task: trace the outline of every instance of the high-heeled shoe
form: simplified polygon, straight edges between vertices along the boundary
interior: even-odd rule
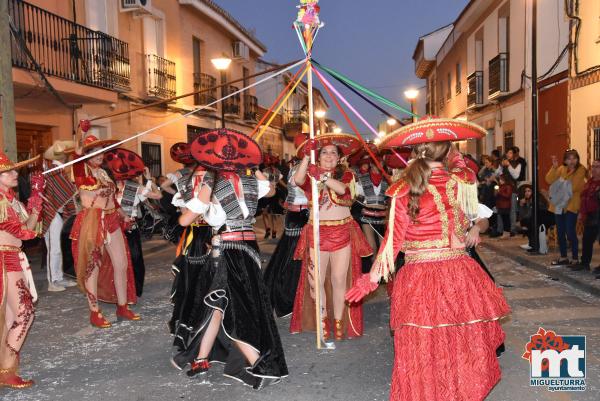
[[[104,317],[101,312],[102,311],[90,311],[90,324],[95,327],[100,328],[109,328],[111,327],[111,323],[107,320]]]
[[[193,359],[195,360],[191,363],[191,367],[190,370],[186,372],[186,373],[188,377],[192,377],[199,374],[202,375],[207,373],[211,366],[207,358],[202,358],[200,359]]]
[[[343,324],[342,320],[334,319],[334,334],[335,340],[344,340]]]
[[[9,369],[0,369],[0,387],[7,387],[13,389],[21,389],[28,388],[34,385],[34,381],[21,378],[17,373],[17,368],[13,368]]]
[[[322,321],[323,336],[323,340],[326,341],[330,339],[331,335],[330,323],[328,318],[323,318]]]
[[[130,310],[127,304],[125,305],[118,305],[116,311],[116,313],[118,321],[126,320],[137,321],[141,320],[141,316],[137,314]]]

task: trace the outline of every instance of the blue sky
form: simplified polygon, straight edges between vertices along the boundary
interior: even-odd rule
[[[409,87],[424,85],[414,74],[413,51],[420,36],[453,22],[469,0],[320,0],[321,18],[326,24],[318,36],[313,55],[320,63],[345,74],[354,80],[399,103],[408,107],[403,96],[403,91]],[[269,48],[265,59],[282,63],[299,58],[302,54],[295,34],[290,25],[295,18],[298,0],[215,0],[245,26],[256,31],[257,37]],[[381,113],[354,96],[341,91],[356,108],[375,126],[383,117]],[[339,114],[333,112],[328,115],[347,131],[349,127]],[[361,132],[367,132],[359,122],[355,121]]]

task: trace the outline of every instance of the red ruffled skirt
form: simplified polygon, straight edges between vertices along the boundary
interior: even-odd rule
[[[114,210],[110,213],[102,214],[102,209],[92,208],[87,208],[78,213],[75,219],[70,236],[72,240],[72,251],[79,287],[85,293],[85,281],[95,269],[99,268],[97,295],[99,301],[117,304],[117,298],[114,280],[114,269],[108,253],[105,248],[105,240],[109,239],[111,234],[120,231],[123,237],[127,260],[127,303],[132,304],[137,302],[133,269],[128,243],[122,225],[122,220],[118,212]]]
[[[390,397],[391,401],[408,400],[434,401],[439,400],[483,400],[500,379],[501,374],[495,351],[504,340],[504,332],[497,320],[511,312],[501,291],[472,258],[465,254],[435,260],[411,261],[407,257],[407,262],[395,277],[391,306],[391,327],[394,331],[395,356]]]
[[[362,273],[361,268],[361,258],[372,255],[372,250],[359,226],[353,219],[349,219],[338,225],[320,225],[319,236],[321,251],[333,252],[342,249],[350,243],[351,249],[351,262],[348,268],[346,290],[351,288],[354,281],[358,279]],[[313,235],[313,227],[310,223],[305,225],[300,235],[294,256],[294,260],[302,260],[301,272],[296,292],[290,327],[290,333],[298,333],[304,331],[314,331],[316,327],[315,318],[315,302],[311,295],[310,283],[307,276],[310,260],[310,254]],[[347,306],[343,318],[344,330],[348,338],[362,336],[363,332],[363,324],[362,303]],[[330,269],[328,269],[325,284],[325,291],[327,311],[327,316],[333,320],[332,287],[330,277]]]

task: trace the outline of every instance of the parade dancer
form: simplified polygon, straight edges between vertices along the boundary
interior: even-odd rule
[[[362,305],[358,304],[348,307],[345,303],[344,294],[361,275],[361,257],[371,256],[372,251],[362,231],[350,214],[350,209],[355,197],[355,175],[342,164],[341,157],[350,155],[358,150],[359,142],[355,137],[343,134],[323,134],[312,140],[305,141],[298,150],[298,155],[302,160],[292,178],[294,184],[303,189],[307,197],[311,201],[310,176],[318,180],[319,195],[320,235],[320,276],[317,283],[313,275],[314,267],[312,260],[313,229],[311,220],[304,226],[293,258],[302,261],[302,268],[294,303],[290,332],[297,333],[308,330],[315,330],[315,288],[319,288],[321,295],[323,330],[323,338],[327,341],[331,336],[331,326],[329,321],[333,320],[334,338],[338,340],[363,335]],[[318,149],[318,166],[309,164],[309,151]]]
[[[192,341],[188,348],[173,358],[173,364],[181,370],[189,363],[191,367],[187,374],[191,377],[207,373],[213,361],[225,362],[224,375],[240,381],[257,389],[276,383],[288,374],[283,350],[273,315],[267,291],[262,279],[260,258],[254,230],[255,216],[258,200],[273,193],[270,183],[260,171],[253,174],[247,170],[259,166],[262,158],[260,148],[252,139],[236,131],[222,129],[201,134],[192,142],[192,153],[199,162],[218,171],[212,183],[206,177],[199,196],[186,204],[187,210],[180,219],[181,225],[187,225],[202,215],[217,233],[212,239],[212,249],[209,259],[201,269],[197,282]]]
[[[118,304],[116,313],[118,320],[140,320],[140,316],[130,310],[128,304],[133,304],[137,301],[133,271],[128,245],[125,239],[124,228],[130,221],[116,201],[116,187],[105,170],[100,167],[104,161],[104,153],[73,164],[75,183],[79,190],[83,210],[76,217],[71,234],[73,254],[79,288],[86,294],[90,310],[90,325],[100,328],[107,328],[112,325],[102,314],[99,308],[98,301]],[[101,149],[115,142],[115,140],[99,140],[92,135],[88,135],[78,144],[75,157]],[[84,121],[80,123],[80,130],[86,133],[89,123]]]
[[[76,214],[76,199],[77,189],[64,168],[45,175],[44,197],[46,201],[43,213],[43,227],[42,231],[45,240],[47,253],[46,262],[48,285],[48,291],[63,291],[67,288],[78,285],[74,280],[63,278],[63,254],[61,246],[61,232],[64,226],[64,222]],[[43,153],[44,163],[47,169],[62,165],[68,160],[68,154],[64,151],[75,147],[72,141],[57,141]]]
[[[358,167],[356,174],[357,204],[359,201],[362,205],[359,220],[363,232],[372,250],[374,255],[377,253],[380,241],[385,233],[385,226],[387,214],[387,207],[385,194],[388,187],[388,183],[383,175],[372,160],[370,155],[366,150],[362,150],[359,154],[352,158],[352,164]],[[363,272],[369,272],[373,257],[363,259]],[[379,153],[374,145],[367,143],[367,144],[375,154]]]
[[[269,159],[263,164],[267,167],[262,171],[275,189],[275,195],[271,197],[261,199],[258,208],[263,210],[261,213],[265,227],[265,234],[264,239],[277,239],[277,227],[279,216],[283,215],[284,211],[282,204],[285,197],[285,195],[280,183],[282,176],[281,171],[276,167],[280,160],[274,156],[268,154],[264,157]]]
[[[194,313],[196,300],[203,302],[196,295],[196,288],[201,279],[201,272],[205,268],[208,257],[208,252],[213,231],[211,226],[205,222],[201,214],[185,225],[176,253],[176,258],[172,265],[172,272],[174,277],[171,294],[171,300],[173,304],[173,310],[171,318],[168,324],[170,332],[174,337],[173,345],[181,352],[185,351],[190,345],[192,330],[196,318]],[[180,200],[184,198],[190,201],[199,197],[201,189],[205,186],[204,179],[207,173],[205,168],[194,161],[195,169],[185,184],[180,183],[179,188],[189,191],[191,195],[185,194],[177,196]],[[185,203],[181,203],[181,210],[189,216]],[[191,155],[188,144],[187,152]]]
[[[0,386],[16,389],[31,387],[35,382],[20,377],[18,372],[20,361],[19,354],[34,318],[34,304],[38,298],[27,258],[21,249],[22,241],[34,239],[37,235],[36,229],[43,205],[41,194],[43,190],[43,177],[34,175],[31,180],[32,194],[26,207],[16,197],[14,190],[18,185],[18,168],[38,159],[37,158],[18,163],[12,163],[4,153],[0,151],[0,262],[1,266],[0,279]]]
[[[384,241],[370,273],[363,276],[347,294],[348,302],[356,302],[375,289],[382,278],[387,278],[394,269],[394,260],[400,249],[405,252],[405,264],[395,277],[391,305],[390,325],[394,333],[395,356],[390,396],[390,400],[483,400],[500,379],[501,372],[496,356],[496,350],[504,340],[504,333],[498,321],[510,312],[501,291],[477,263],[465,252],[466,233],[470,223],[469,219],[477,215],[476,175],[466,167],[460,155],[447,139],[461,140],[481,137],[486,134],[482,128],[463,121],[429,119],[401,128],[382,140],[380,147],[391,148],[404,144],[414,145],[415,158],[405,170],[401,180],[387,191],[392,198],[388,228]],[[435,358],[431,358],[431,349],[436,349]]]
[[[124,214],[131,222],[125,233],[129,248],[133,267],[136,294],[139,298],[143,293],[143,288],[145,277],[145,265],[143,256],[140,231],[138,227],[138,219],[142,218],[141,203],[148,199],[162,199],[162,193],[153,183],[152,178],[148,169],[139,155],[126,149],[116,148],[105,153],[105,162],[115,181],[118,189],[116,199]],[[142,176],[147,180],[145,185],[141,182]]]
[[[292,178],[299,165],[298,159],[290,170],[287,179],[287,197],[284,205],[286,210],[284,233],[279,242],[264,272],[264,280],[269,292],[271,303],[277,316],[281,318],[292,313],[296,291],[301,270],[302,262],[293,258],[302,229],[308,221],[309,214],[308,201],[303,190],[296,186]],[[306,139],[306,135],[297,135],[300,140],[300,145]]]

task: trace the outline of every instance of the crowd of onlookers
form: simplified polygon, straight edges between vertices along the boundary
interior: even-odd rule
[[[521,245],[524,250],[533,253],[547,253],[547,233],[554,232],[560,253],[559,257],[552,261],[551,265],[557,267],[566,266],[573,271],[590,269],[594,243],[599,240],[600,206],[600,160],[594,160],[589,172],[582,164],[578,152],[574,149],[565,150],[562,160],[552,155],[552,167],[547,171],[540,171],[539,189],[537,196],[537,228],[533,224],[533,189],[530,183],[526,181],[527,163],[520,155],[519,147],[512,147],[503,155],[497,150],[481,157],[478,174],[480,202],[495,211],[490,220],[489,236],[493,238],[504,239],[520,235],[527,236],[528,242]],[[579,252],[578,223],[583,229],[582,248],[581,258]],[[600,265],[592,269],[600,279]]]

